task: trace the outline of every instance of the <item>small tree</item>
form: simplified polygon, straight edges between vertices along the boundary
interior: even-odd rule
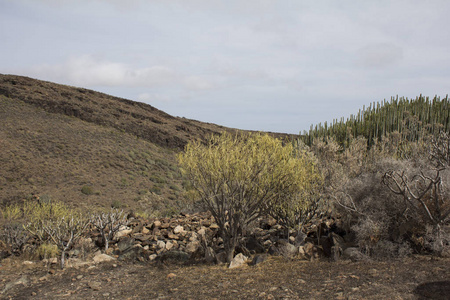
[[[232,260],[239,238],[245,230],[248,224],[257,218],[267,209],[280,202],[285,197],[289,197],[298,193],[301,189],[301,181],[304,175],[303,168],[303,162],[296,157],[294,148],[290,142],[284,147],[282,141],[263,134],[235,135],[224,133],[219,136],[211,136],[205,144],[199,141],[192,142],[187,145],[184,153],[179,154],[178,159],[183,171],[190,180],[202,203],[213,215],[218,225],[223,239],[228,263]]]
[[[85,233],[86,229],[89,224],[89,220],[84,219],[80,216],[76,216],[72,215],[71,217],[66,217],[64,216],[54,221],[43,222],[42,228],[48,235],[50,240],[58,247],[61,252],[61,267],[63,270],[65,263],[65,256],[66,252],[70,249],[82,234]]]
[[[122,225],[127,225],[128,221],[125,214],[123,210],[114,209],[107,213],[96,213],[91,216],[90,221],[92,225],[98,229],[100,233],[105,244],[105,252],[109,247],[109,243],[114,237],[114,236],[119,230]]]

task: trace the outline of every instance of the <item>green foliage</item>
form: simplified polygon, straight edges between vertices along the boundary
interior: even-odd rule
[[[317,160],[313,153],[309,152],[304,146],[298,144],[294,152],[299,163],[297,171],[302,175],[298,180],[298,189],[297,193],[287,194],[282,201],[279,201],[270,207],[269,211],[270,215],[276,219],[281,224],[289,228],[294,228],[298,226],[297,230],[301,230],[302,226],[312,218],[318,209],[323,182],[323,178],[317,166]]]
[[[244,231],[248,224],[274,205],[281,203],[285,199],[290,198],[303,192],[307,175],[303,161],[297,154],[292,144],[283,146],[283,142],[266,134],[232,135],[226,132],[219,136],[211,136],[206,144],[198,141],[191,142],[185,147],[185,152],[178,155],[178,160],[184,173],[191,182],[196,195],[202,202],[205,207],[210,210],[220,228],[227,253],[227,259],[231,260],[238,237]],[[307,206],[305,202],[300,201],[299,206]]]
[[[49,243],[45,242],[47,243],[42,243],[36,250],[36,254],[38,254],[41,259],[45,259],[57,257],[58,256],[60,252],[56,244]]]
[[[92,186],[86,186],[88,185],[84,186],[83,186],[81,190],[82,193],[86,195],[93,195],[95,192]]]
[[[116,199],[112,201],[111,206],[112,208],[117,209],[122,208],[123,206],[122,202]]]
[[[11,221],[20,219],[23,215],[22,211],[21,206],[17,204],[12,204],[14,205],[9,205],[2,209],[0,209],[1,217],[2,215],[3,219],[10,222]]]

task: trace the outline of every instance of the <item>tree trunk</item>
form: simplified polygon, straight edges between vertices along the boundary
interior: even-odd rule
[[[105,252],[108,250],[109,246],[109,240],[107,236],[103,231],[102,234],[102,235],[105,246]]]
[[[223,237],[224,242],[224,246],[227,260],[227,263],[229,263],[233,260],[234,256],[235,249],[237,244],[237,238],[235,237],[229,236],[227,235]]]
[[[65,251],[64,248],[61,252],[61,260],[60,258],[61,262],[61,269],[64,269],[65,261]]]

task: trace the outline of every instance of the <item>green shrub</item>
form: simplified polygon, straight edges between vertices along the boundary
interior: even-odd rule
[[[95,193],[95,192],[92,186],[83,186],[81,190],[82,193],[86,195],[91,195]]]
[[[149,190],[152,192],[158,195],[161,195],[162,193],[162,191],[160,187],[158,186],[154,186]]]
[[[118,200],[116,199],[112,201],[111,206],[113,208],[118,209],[123,207],[122,203]]]
[[[48,243],[42,243],[36,250],[36,254],[42,259],[47,259],[56,257],[59,255],[59,251],[58,247],[54,244]]]
[[[159,175],[151,175],[149,179],[153,182],[156,183],[166,183],[166,181],[163,177],[162,179]]]
[[[19,219],[23,216],[22,210],[20,205],[16,204],[12,205],[10,205],[5,207],[4,209],[0,209],[0,212],[4,220],[11,221]]]

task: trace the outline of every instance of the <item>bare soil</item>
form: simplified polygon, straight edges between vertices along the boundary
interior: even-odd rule
[[[379,262],[375,261],[358,262],[344,261],[337,262],[289,260],[279,257],[271,257],[257,266],[245,266],[230,270],[224,265],[189,265],[165,264],[152,262],[144,263],[107,262],[96,265],[89,265],[61,270],[54,266],[48,269],[40,262],[25,266],[22,261],[12,259],[1,262],[0,273],[0,299],[7,299],[235,299],[449,299],[450,291],[450,259],[424,256],[416,256],[400,260]]]

